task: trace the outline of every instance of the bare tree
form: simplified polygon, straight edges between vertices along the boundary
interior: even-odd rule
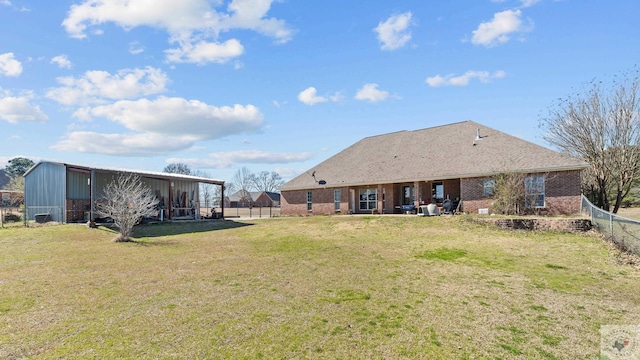
[[[213,199],[215,190],[215,188],[220,186],[207,183],[199,183],[200,202],[206,209],[212,206]],[[191,172],[191,175],[204,178],[211,178],[211,176],[208,172],[201,170],[195,170]]]
[[[188,164],[181,163],[172,163],[168,165],[163,169],[163,172],[168,173],[172,173],[186,175],[192,175],[192,171]]]
[[[17,207],[24,204],[24,177],[20,175],[21,176],[15,176],[11,177],[8,183],[4,186],[3,190],[10,191],[9,199],[7,204],[5,204],[6,206]]]
[[[251,178],[254,188],[259,191],[272,192],[278,192],[280,187],[284,184],[284,182],[281,177],[278,173],[274,171],[270,172],[266,171],[263,171],[256,175],[252,175],[252,178]]]
[[[493,206],[495,210],[503,214],[511,215],[520,213],[520,207],[525,201],[524,180],[526,175],[522,173],[510,171],[505,171],[492,177],[493,185]]]
[[[99,215],[112,218],[119,231],[120,235],[114,241],[121,242],[131,241],[131,237],[134,226],[144,217],[154,217],[158,215],[157,205],[158,201],[152,190],[144,185],[139,176],[129,173],[120,173],[117,178],[108,184],[105,189],[103,198],[97,202],[97,212]]]
[[[550,108],[548,116],[541,120],[541,127],[546,130],[545,140],[567,154],[582,158],[590,164],[589,174],[593,177],[591,190],[593,196],[592,200],[601,208],[609,210],[611,206],[611,200],[614,200],[613,213],[617,212],[624,198],[628,194],[634,179],[640,171],[640,100],[640,77],[637,68],[635,71],[614,79],[609,85],[603,82],[594,80],[585,86],[585,90],[575,95],[559,99],[557,103]],[[614,195],[608,195],[611,189]]]
[[[242,191],[248,193],[253,187],[253,174],[245,167],[240,168],[242,169],[238,169],[233,178],[233,182],[236,187],[236,191]]]
[[[8,183],[4,186],[3,190],[14,191],[23,192],[24,190],[24,177],[21,175],[17,176],[15,176],[11,177]]]
[[[214,205],[217,207],[221,206],[221,205],[223,201],[222,196],[223,192],[223,188],[219,186],[215,187],[214,188],[213,197]],[[234,183],[230,182],[225,182],[224,189],[224,191],[225,197],[235,192],[236,191],[236,187]]]

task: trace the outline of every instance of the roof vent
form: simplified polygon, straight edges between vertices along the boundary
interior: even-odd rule
[[[478,141],[476,140],[481,140],[482,138],[482,136],[480,134],[480,130],[481,129],[477,128],[477,134],[475,140]]]

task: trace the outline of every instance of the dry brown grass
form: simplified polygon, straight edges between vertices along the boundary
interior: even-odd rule
[[[637,219],[640,220],[640,208],[636,207],[632,208],[620,208],[618,212],[619,215],[633,219]]]
[[[391,358],[527,358],[566,359],[595,358],[599,352],[599,326],[607,324],[640,324],[640,271],[615,261],[615,252],[597,237],[572,234],[503,231],[465,221],[463,217],[445,218],[341,216],[155,225],[137,228],[135,243],[113,243],[114,232],[71,226],[0,230],[0,358]]]

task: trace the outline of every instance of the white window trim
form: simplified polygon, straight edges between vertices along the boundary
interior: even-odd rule
[[[377,188],[365,188],[359,190],[359,195],[361,196],[362,195],[362,191],[366,191],[367,200],[361,200],[359,196],[358,207],[359,211],[368,211],[373,210],[378,208],[378,197]],[[364,203],[367,204],[366,209],[363,209],[361,205]],[[375,199],[369,199],[370,194],[371,195],[375,195]],[[373,207],[369,208],[369,203],[373,203]]]
[[[530,175],[525,178],[525,208],[532,208],[537,209],[546,208],[546,180],[544,175]],[[541,188],[539,192],[534,193],[530,191],[530,184],[532,185],[540,180],[541,186],[537,185]],[[536,197],[534,207],[527,203],[528,199],[535,195]],[[542,205],[537,205],[538,201],[537,202],[537,197],[541,195],[543,198]],[[535,179],[542,179],[538,180]]]
[[[491,196],[495,194],[495,180],[493,179],[488,179],[483,182],[483,196]]]

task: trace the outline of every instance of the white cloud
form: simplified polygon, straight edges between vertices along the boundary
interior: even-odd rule
[[[428,77],[425,82],[431,87],[448,86],[467,86],[472,79],[477,78],[481,83],[486,83],[493,79],[499,79],[504,78],[507,74],[501,70],[491,74],[487,71],[467,71],[464,75],[457,76],[454,74],[449,74],[445,76],[437,75],[432,77]]]
[[[520,0],[522,4],[521,7],[524,8],[531,7],[541,1],[539,0]]]
[[[143,0],[86,0],[80,4],[72,5],[62,24],[69,35],[75,38],[85,38],[88,27],[112,22],[125,29],[146,26],[165,30],[170,36],[170,42],[179,42],[180,48],[167,50],[168,61],[205,63],[211,59],[215,62],[232,56],[238,56],[242,51],[238,41],[217,42],[220,33],[236,29],[252,30],[273,38],[278,43],[284,43],[291,39],[293,32],[283,20],[266,17],[274,0],[233,0],[221,11],[214,7],[222,7],[226,3],[222,1],[194,0],[168,1],[158,2]],[[216,41],[205,41],[209,37]]]
[[[329,96],[329,99],[334,102],[341,102],[345,100],[345,97],[343,93],[341,92],[337,92],[332,95]]]
[[[51,146],[54,150],[87,153],[126,156],[151,156],[165,154],[189,148],[195,140],[187,137],[175,136],[163,134],[144,133],[142,134],[102,134],[94,132],[78,131],[69,133],[59,142]]]
[[[19,61],[14,59],[14,54],[11,52],[8,53],[0,54],[0,75],[16,77],[22,73],[22,65]]]
[[[513,33],[530,31],[532,26],[524,26],[521,19],[522,14],[521,10],[506,10],[506,11],[495,13],[493,18],[491,21],[481,23],[477,29],[473,31],[472,43],[476,45],[482,45],[487,47],[491,47],[508,42]]]
[[[2,91],[0,88],[0,119],[15,124],[21,122],[46,122],[48,119],[47,115],[40,110],[39,106],[31,103],[33,96],[32,92],[27,92],[18,96],[14,96],[8,91]]]
[[[388,91],[377,90],[378,84],[372,83],[368,83],[363,86],[356,94],[355,99],[360,100],[365,100],[371,102],[377,102],[385,100],[389,95]]]
[[[145,48],[137,41],[133,41],[129,43],[129,53],[135,55],[139,54],[145,51]]]
[[[236,134],[257,132],[263,123],[263,116],[257,107],[250,105],[244,106],[240,105],[216,107],[197,100],[188,100],[176,97],[171,98],[162,96],[154,100],[142,99],[134,101],[123,100],[107,105],[97,106],[89,110],[92,117],[103,117],[121,124],[127,128],[134,131],[181,135],[187,135],[197,139],[214,139]]]
[[[283,180],[287,181],[305,172],[307,170],[305,169],[298,168],[284,167],[275,167],[274,171],[279,174],[282,178]]]
[[[188,42],[181,42],[179,48],[165,50],[167,57],[167,61],[178,63],[195,63],[201,65],[211,62],[218,63],[225,63],[235,57],[241,56],[245,50],[238,40],[234,39],[230,39],[223,43],[200,41],[195,44]]]
[[[272,102],[275,107],[280,108],[287,105],[289,103],[286,101],[281,101],[273,100]]]
[[[293,32],[287,25],[285,21],[274,18],[265,18],[274,0],[232,0],[228,7],[228,11],[233,14],[223,14],[220,29],[221,31],[235,29],[250,29],[266,35],[274,37],[278,43],[285,43],[291,39]]]
[[[123,69],[112,75],[105,71],[88,71],[82,76],[78,78],[70,77],[60,77],[56,79],[63,87],[53,88],[46,92],[46,97],[65,105],[90,104],[102,103],[107,99],[115,99],[113,100],[132,98],[165,92],[169,80],[166,74],[162,70],[150,67],[143,69]]]
[[[134,101],[122,100],[110,105],[99,106],[91,108],[82,108],[73,115],[77,117],[102,117],[122,125],[133,133],[123,134],[106,134],[82,131],[71,131],[59,142],[52,147],[57,150],[116,155],[138,156],[143,155],[149,156],[166,154],[176,151],[192,148],[197,141],[216,139],[235,134],[258,132],[262,125],[264,117],[254,105],[240,105],[217,107],[195,100],[190,101],[180,98],[160,97],[153,101],[145,99]]]
[[[298,99],[305,104],[312,106],[318,103],[326,102],[329,100],[325,97],[324,97],[316,95],[317,91],[315,87],[309,87],[298,94]]]
[[[405,45],[411,38],[411,32],[407,30],[411,24],[412,12],[407,12],[402,14],[392,16],[383,22],[380,22],[374,30],[378,35],[377,36],[378,40],[382,43],[381,48],[383,50],[395,50]]]
[[[70,69],[72,65],[70,61],[66,55],[62,54],[54,57],[51,59],[50,63],[55,64],[57,64],[59,68],[65,68]]]
[[[299,153],[283,153],[267,152],[256,150],[241,150],[237,151],[221,152],[210,153],[207,158],[170,158],[165,161],[168,163],[173,163],[177,162],[184,163],[197,168],[223,168],[228,167],[234,164],[273,164],[299,162],[307,160],[311,158],[313,154],[305,152]]]
[[[10,1],[8,0],[0,0],[0,5],[10,6],[12,5]]]

